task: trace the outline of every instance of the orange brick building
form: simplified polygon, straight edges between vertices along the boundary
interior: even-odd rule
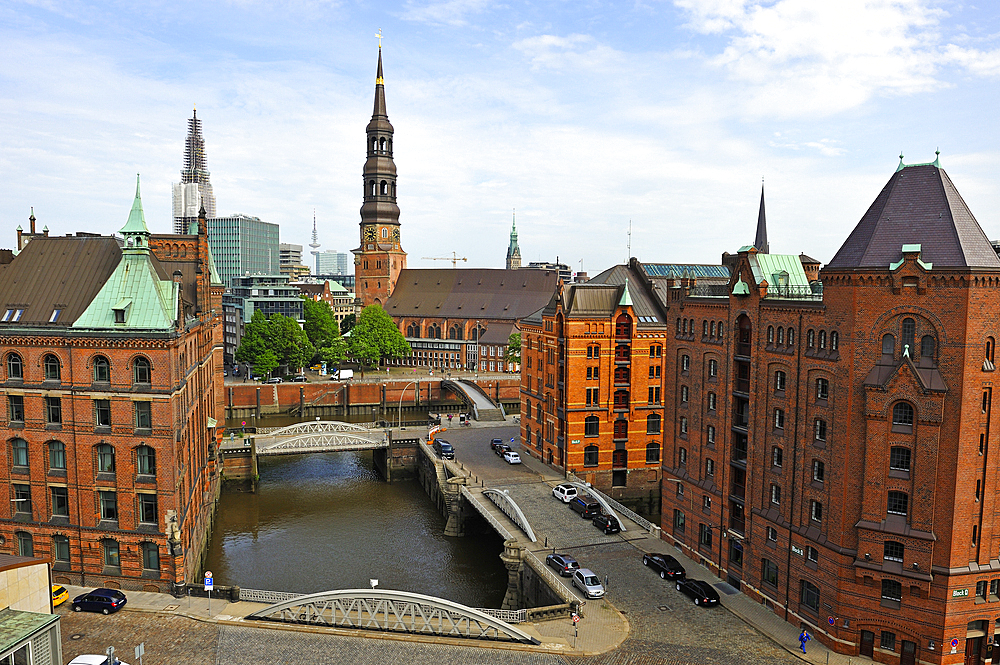
[[[45,558],[52,563],[54,581],[66,584],[169,591],[197,578],[210,529],[219,485],[214,449],[217,424],[224,419],[222,384],[222,290],[208,247],[204,214],[197,235],[152,235],[147,231],[138,192],[121,239],[85,234],[62,237],[35,236],[16,257],[7,252],[0,269],[0,374],[6,417],[0,423],[4,443],[0,479],[9,489],[11,499],[0,507],[0,552]]]
[[[557,301],[522,325],[532,345],[521,377],[525,448],[606,488],[627,493],[656,437],[646,420],[659,412],[662,424],[661,480],[663,537],[715,570],[731,584],[842,653],[867,655],[886,663],[980,663],[991,657],[1000,614],[1000,515],[995,504],[1000,467],[992,411],[1000,259],[945,172],[935,163],[899,167],[834,257],[817,275],[815,261],[804,256],[768,254],[753,245],[724,258],[728,279],[708,283],[691,270],[659,279],[657,264],[618,266],[593,280],[629,285],[580,299],[587,285],[565,287]],[[649,350],[662,340],[662,406],[652,410],[644,399],[656,383],[648,378]],[[587,439],[585,419],[597,416],[598,436]],[[597,406],[586,404],[588,385],[599,383]],[[599,379],[587,379],[587,367],[600,365]],[[606,381],[607,374],[627,365],[631,371]],[[599,347],[600,363],[586,356],[589,347]],[[628,390],[628,411],[614,396]],[[640,471],[638,489],[655,482]],[[637,312],[639,299],[653,307]],[[596,461],[583,451],[596,446]],[[614,429],[625,418],[628,429]]]

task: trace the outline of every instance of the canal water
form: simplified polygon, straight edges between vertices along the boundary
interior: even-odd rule
[[[384,482],[374,471],[371,452],[342,452],[260,458],[258,493],[224,491],[217,506],[217,516],[206,564],[218,584],[268,590],[307,593],[338,589],[368,588],[371,579],[377,579],[379,588],[409,591],[445,598],[473,607],[500,608],[506,588],[507,573],[499,557],[503,547],[501,538],[481,521],[471,520],[465,538],[444,537],[445,521],[417,481]]]

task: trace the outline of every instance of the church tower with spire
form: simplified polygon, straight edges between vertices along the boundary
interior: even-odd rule
[[[355,291],[363,306],[374,304],[385,304],[395,285],[401,270],[406,267],[406,254],[400,243],[399,209],[396,202],[396,168],[393,161],[393,128],[387,116],[384,87],[381,44],[379,50],[373,114],[367,128],[367,157],[363,171],[364,201],[360,211],[360,246],[352,251],[355,256]]]
[[[754,246],[760,253],[769,254],[769,244],[767,238],[763,181],[762,186],[759,210]]]
[[[510,240],[506,258],[506,270],[519,269],[521,266],[521,257],[517,239],[516,220],[512,214],[512,227],[510,235]]]
[[[201,123],[194,108],[192,116],[188,121],[188,132],[185,143],[184,167],[181,171],[181,183],[173,183],[173,233],[178,234],[188,234],[192,223],[197,221],[200,209],[204,207],[208,218],[216,218],[216,202],[211,184],[204,141],[201,130]]]

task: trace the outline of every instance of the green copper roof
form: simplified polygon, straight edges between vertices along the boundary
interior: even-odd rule
[[[901,151],[899,157],[900,161],[896,170],[897,172],[905,168],[917,166],[932,166],[940,168],[940,150],[936,150],[935,153],[936,157],[934,161],[924,163],[904,164],[903,161],[904,156]]]
[[[140,253],[131,254],[124,252],[117,267],[98,294],[83,313],[71,326],[76,329],[154,330],[167,331],[173,329],[176,316],[179,293],[178,285],[169,280],[160,280],[147,255]],[[124,311],[124,323],[118,320],[118,311]]]
[[[809,287],[809,281],[806,276],[800,258],[796,255],[766,254],[758,253],[751,256],[749,260],[755,281],[758,285],[765,278],[770,286],[796,286]]]
[[[139,177],[137,173],[137,181],[135,197],[131,211],[127,222],[120,232],[123,234],[137,233],[150,234],[146,224],[140,196]]]
[[[741,275],[738,281],[734,285],[732,293],[735,295],[749,295],[749,289],[747,283],[743,281]]]
[[[628,278],[626,277],[622,294],[618,305],[622,307],[627,306],[634,306],[630,295],[629,290]]]

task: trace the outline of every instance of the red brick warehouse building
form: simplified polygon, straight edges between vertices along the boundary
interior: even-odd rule
[[[542,451],[568,449],[569,466],[587,477],[615,476],[615,450],[628,449],[628,472],[633,472],[632,452],[655,442],[655,428],[641,425],[654,412],[641,413],[629,402],[627,437],[603,433],[617,412],[613,391],[645,396],[649,374],[633,367],[651,344],[637,338],[643,327],[634,306],[640,289],[667,326],[662,357],[662,523],[664,538],[715,569],[731,584],[837,650],[890,663],[978,663],[990,656],[1000,617],[1000,525],[997,521],[998,439],[992,427],[992,407],[1000,259],[938,161],[931,164],[900,165],[835,256],[817,275],[809,257],[767,254],[766,233],[758,233],[757,243],[725,258],[728,280],[710,285],[692,272],[663,282],[650,278],[651,268],[635,261],[628,266],[631,307],[606,305],[582,330],[571,325],[572,295],[564,288],[560,301],[537,316],[531,368],[522,373],[522,404],[553,427],[551,444],[542,426]],[[631,346],[629,384],[600,386],[597,408],[586,404],[587,345],[600,346],[602,363],[620,346]],[[597,464],[576,461],[589,442],[578,421],[594,415],[598,418]],[[616,327],[625,313],[633,320],[629,339]],[[526,449],[539,446],[525,431]],[[551,387],[537,380],[552,371]]]
[[[0,351],[3,400],[7,418],[0,422],[4,442],[0,481],[9,487],[10,501],[0,506],[0,552],[49,559],[57,583],[168,591],[197,577],[210,528],[219,484],[213,447],[216,422],[223,420],[222,367],[222,289],[208,247],[204,215],[199,221],[197,235],[151,235],[146,227],[138,192],[121,239],[87,234],[62,237],[27,234],[16,257],[9,250],[0,262]]]

